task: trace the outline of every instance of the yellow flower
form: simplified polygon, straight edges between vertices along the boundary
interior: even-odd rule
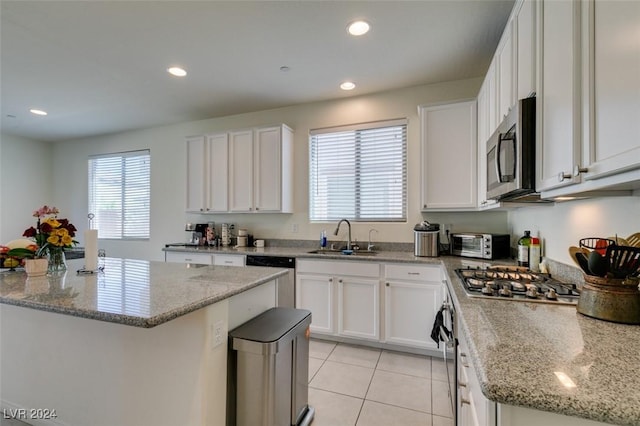
[[[60,239],[55,233],[51,233],[49,237],[47,238],[47,242],[55,246],[59,246],[59,243]]]
[[[56,218],[51,217],[43,220],[43,223],[47,223],[48,224],[53,228],[57,228],[61,225],[59,221],[56,220]]]

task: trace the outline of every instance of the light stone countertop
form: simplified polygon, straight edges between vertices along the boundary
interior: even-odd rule
[[[84,259],[67,260],[68,270],[62,275],[30,278],[22,271],[0,273],[0,303],[13,305],[138,327],[150,328],[166,322],[275,279],[288,273],[287,269],[262,267],[242,268],[227,266],[192,265],[128,259],[106,258],[104,271],[86,275],[79,275],[75,272],[83,266]]]
[[[640,425],[640,326],[617,324],[590,318],[578,313],[575,307],[529,302],[518,302],[500,299],[493,300],[467,297],[454,270],[462,267],[483,265],[483,261],[446,256],[435,258],[415,257],[412,252],[382,251],[373,256],[317,255],[306,253],[314,248],[286,247],[270,247],[263,249],[206,249],[212,252],[293,256],[301,258],[352,260],[376,262],[402,262],[445,265],[449,278],[448,284],[457,312],[459,326],[464,333],[483,394],[492,401],[620,425]],[[559,380],[556,373],[565,373],[575,384],[576,388],[566,388]],[[501,264],[514,262],[497,260],[492,263]]]

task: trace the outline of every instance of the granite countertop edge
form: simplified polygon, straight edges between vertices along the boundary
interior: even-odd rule
[[[188,314],[202,308],[232,297],[265,283],[285,275],[289,272],[281,269],[277,272],[249,282],[241,285],[234,284],[227,291],[210,296],[163,313],[148,317],[142,317],[130,315],[106,312],[55,305],[24,299],[16,299],[4,297],[0,300],[0,303],[42,311],[89,319],[142,328],[152,328]]]

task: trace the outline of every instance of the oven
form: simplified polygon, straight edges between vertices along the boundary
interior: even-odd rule
[[[436,316],[431,336],[437,343],[442,352],[443,360],[446,368],[448,384],[448,394],[453,418],[457,420],[457,356],[458,346],[456,316],[456,310],[448,288],[445,284],[445,292],[443,302]]]

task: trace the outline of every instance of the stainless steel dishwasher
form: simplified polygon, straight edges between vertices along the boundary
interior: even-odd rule
[[[308,404],[309,326],[311,322],[311,312],[307,310],[276,307],[263,313],[233,330],[229,334],[229,381],[227,415],[227,425],[246,426],[305,426],[310,424],[316,411]]]

